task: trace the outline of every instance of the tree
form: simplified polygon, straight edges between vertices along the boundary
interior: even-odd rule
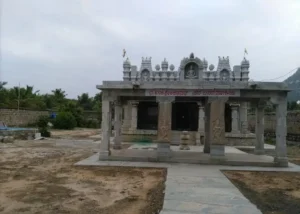
[[[4,88],[5,85],[7,85],[7,82],[1,82],[0,80],[0,89]]]
[[[89,93],[83,93],[82,95],[78,96],[78,102],[79,106],[83,108],[85,110],[92,110],[93,108],[93,98],[90,98],[88,94]]]

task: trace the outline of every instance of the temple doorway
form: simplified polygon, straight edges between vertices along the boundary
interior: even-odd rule
[[[224,117],[226,118],[224,118],[225,122],[225,132],[231,132],[232,128],[231,125],[232,121],[231,112],[231,108],[229,104],[227,102],[225,105]]]
[[[156,102],[139,102],[138,107],[137,127],[137,129],[152,130],[157,130],[158,124],[158,103]]]
[[[198,106],[196,102],[177,102],[172,104],[172,130],[181,131],[197,131],[198,127]]]

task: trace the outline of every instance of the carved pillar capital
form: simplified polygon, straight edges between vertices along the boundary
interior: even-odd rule
[[[122,106],[122,103],[120,99],[118,98],[114,100],[113,100],[112,104],[115,106]]]
[[[133,107],[136,107],[139,103],[139,101],[131,100],[130,102]]]

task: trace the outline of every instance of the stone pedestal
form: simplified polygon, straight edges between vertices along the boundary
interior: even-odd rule
[[[115,121],[114,126],[115,131],[114,142],[113,148],[116,149],[121,149],[121,130],[122,112],[122,108],[121,104],[119,100],[118,100],[114,102],[115,110],[114,114],[115,113],[114,117]]]
[[[198,132],[196,136],[196,143],[197,145],[201,145],[201,143],[203,143],[200,138],[205,135],[205,113],[204,108],[205,108],[203,104],[200,101],[198,104],[199,111],[198,114]]]
[[[281,97],[276,107],[276,121],[277,119],[276,126],[276,141],[275,156],[274,161],[277,166],[281,166],[284,167],[288,166],[287,150],[286,145],[286,140],[287,128],[286,124],[287,106],[287,102],[286,97]]]
[[[256,141],[254,153],[260,155],[260,154],[264,154],[264,107],[266,104],[262,102],[261,102],[257,105],[256,110],[256,125],[255,129],[256,133]]]
[[[227,97],[226,99],[222,98],[217,98],[217,99],[211,102],[210,105],[210,120],[209,129],[210,127],[209,133],[211,145],[210,154],[212,158],[221,159],[225,158],[225,120],[224,115],[225,105],[226,100],[227,102]]]
[[[232,121],[231,126],[232,130],[231,128],[231,133],[240,133],[239,129],[238,116],[238,112],[239,104],[232,103],[231,105],[230,103],[231,111],[231,115]]]
[[[183,134],[182,132],[181,137],[180,150],[190,150],[190,149],[188,145],[188,141],[190,138],[190,137],[187,131],[183,131]]]
[[[171,155],[170,145],[171,141],[171,123],[172,103],[173,99],[169,97],[157,97],[157,101],[159,102],[158,125],[157,142],[157,153],[158,157],[170,157]]]
[[[110,154],[110,146],[111,128],[111,105],[110,101],[103,99],[102,102],[102,123],[101,127],[102,133],[102,138],[100,146],[100,159],[106,159]]]

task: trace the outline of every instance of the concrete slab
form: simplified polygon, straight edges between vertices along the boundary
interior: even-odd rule
[[[165,200],[164,205],[165,208],[161,211],[161,214],[164,214],[169,213],[175,211],[179,213],[197,214],[201,213],[202,214],[242,214],[240,213],[247,214],[261,214],[261,213],[257,208],[252,205],[225,205],[209,204],[193,202],[180,202],[176,200]]]
[[[157,148],[157,144],[155,143],[143,143],[139,144],[133,144],[127,149],[144,150],[156,150]],[[243,154],[248,154],[232,146],[225,146],[225,153]],[[204,146],[202,145],[198,146],[190,145],[189,144],[190,150],[183,151],[186,152],[203,152]],[[171,145],[171,150],[174,151],[178,152],[182,152],[182,150],[180,150],[180,146],[177,146]]]
[[[264,144],[264,149],[267,150],[275,150],[275,145],[268,144]],[[255,147],[256,146],[235,146],[235,148],[239,149],[237,148],[246,149],[253,149],[254,151]]]
[[[210,214],[215,213],[223,214],[227,213],[230,214],[234,213],[239,214],[260,214],[261,212],[246,198],[242,194],[226,177],[221,170],[270,171],[289,171],[300,172],[300,166],[291,163],[288,168],[264,167],[238,167],[214,165],[215,166],[207,165],[185,164],[145,162],[108,161],[99,161],[99,154],[96,154],[86,159],[75,164],[75,165],[96,166],[120,166],[141,167],[168,168],[166,183],[164,203],[161,214],[192,214],[205,213]]]

